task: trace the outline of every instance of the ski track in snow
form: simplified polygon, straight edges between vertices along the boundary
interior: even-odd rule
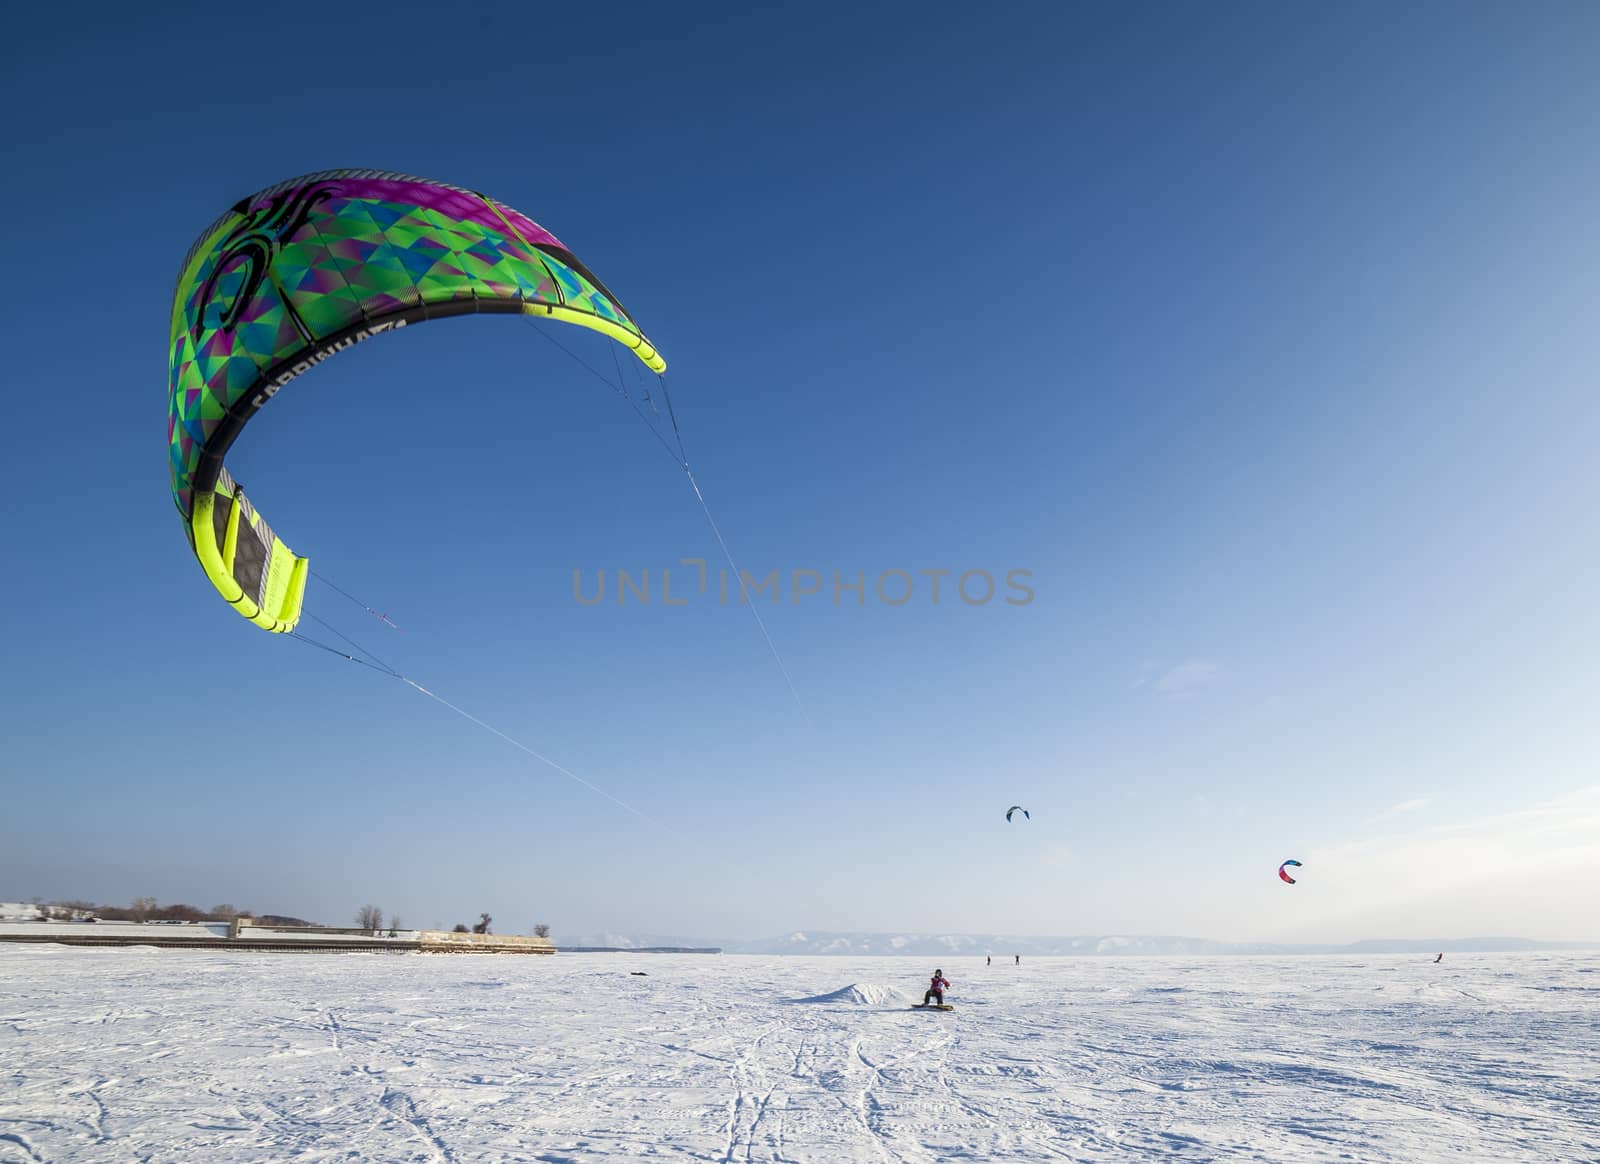
[[[1106,1161],[1146,1158],[1296,1161],[1600,1159],[1600,956],[1592,953],[1373,957],[1039,958],[991,967],[944,958],[956,1011],[912,1011],[897,999],[918,997],[929,968],[910,958],[640,955],[477,956],[289,955],[0,946],[0,1162],[372,1160],[440,1164],[664,1160],[723,1162]]]

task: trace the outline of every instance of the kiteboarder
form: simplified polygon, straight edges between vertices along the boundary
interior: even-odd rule
[[[1442,962],[1443,955],[1441,951],[1437,956],[1435,960],[1435,964]]]
[[[925,993],[923,1006],[933,1003],[943,1005],[944,1001],[943,991],[951,986],[950,982],[943,977],[942,969],[936,969],[931,979],[930,986]]]

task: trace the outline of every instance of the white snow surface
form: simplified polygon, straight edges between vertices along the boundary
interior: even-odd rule
[[[1593,953],[1373,957],[1005,959],[943,959],[954,1012],[909,1010],[893,994],[919,997],[931,968],[904,958],[792,958],[748,956],[275,954],[0,945],[0,1161],[544,1161],[848,1161],[1217,1159],[1266,1160],[1600,1160],[1600,956]]]

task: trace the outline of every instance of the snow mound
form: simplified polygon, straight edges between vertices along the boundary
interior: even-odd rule
[[[873,1006],[900,1005],[910,1005],[912,998],[896,988],[873,983],[849,984],[829,993],[808,997],[788,1000],[795,1003],[810,1003]]]

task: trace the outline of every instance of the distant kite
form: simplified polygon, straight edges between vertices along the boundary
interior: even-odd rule
[[[1292,885],[1296,883],[1296,879],[1289,875],[1287,871],[1287,866],[1301,867],[1302,863],[1297,860],[1290,859],[1283,862],[1278,871],[1279,877],[1286,883]]]
[[[1032,820],[1028,810],[1019,805],[1013,805],[1006,811],[1006,818],[1008,822],[1012,821],[1014,813],[1021,811],[1026,819]]]

